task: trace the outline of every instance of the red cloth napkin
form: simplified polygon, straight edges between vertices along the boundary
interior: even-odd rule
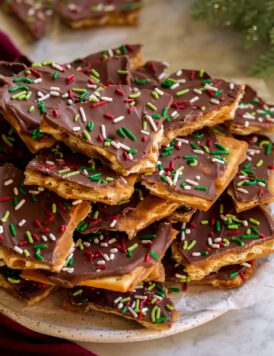
[[[77,345],[65,340],[44,335],[34,332],[20,325],[1,314],[0,315],[0,355],[3,356],[7,355],[12,356],[18,355],[23,356],[43,355],[54,356],[94,356],[94,354]],[[23,56],[7,35],[0,30],[0,60],[13,61],[18,58],[26,63],[28,61],[27,57]]]

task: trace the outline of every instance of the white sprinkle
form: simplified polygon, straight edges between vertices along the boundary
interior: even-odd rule
[[[163,91],[156,87],[154,90],[156,93],[162,96],[164,93]]]
[[[68,105],[73,105],[73,100],[72,99],[68,99],[67,102]]]
[[[97,85],[95,84],[87,84],[87,87],[92,89],[96,89],[97,87]]]
[[[176,273],[175,276],[176,278],[181,279],[185,279],[186,277],[186,275],[181,275],[183,274]]]
[[[174,187],[177,183],[179,176],[183,173],[181,171],[177,170],[176,171],[173,181],[173,183]]]
[[[260,187],[265,187],[265,183],[261,182],[258,182],[258,185],[262,186]]]
[[[108,243],[109,245],[112,244],[117,241],[117,239],[113,238],[109,240]]]
[[[218,244],[212,244],[212,248],[216,248],[216,249],[220,248],[220,245]]]
[[[190,179],[186,179],[185,181],[190,184],[196,186],[200,185],[196,182]]]
[[[109,97],[101,97],[101,99],[108,102],[112,102],[113,100],[113,98]]]
[[[60,91],[60,87],[50,87],[50,90],[53,91]]]
[[[165,73],[163,73],[165,72],[161,73],[158,77],[159,80],[161,80],[165,78]]]
[[[109,258],[110,256],[110,260],[114,260],[115,258],[115,254],[111,253],[113,254],[110,254]]]
[[[111,141],[110,143],[114,148],[119,149],[120,148],[120,144],[115,142],[116,141]]]
[[[49,93],[47,94],[42,97],[38,98],[38,102],[43,101],[44,101],[50,98],[50,94]]]
[[[128,309],[134,318],[137,318],[138,316],[136,312],[129,306]]]
[[[208,245],[211,246],[212,246],[213,242],[212,243],[212,238],[209,237],[208,240]]]
[[[108,262],[110,261],[110,259],[108,255],[107,254],[103,254],[104,259]]]
[[[45,190],[45,188],[43,187],[37,187],[37,190],[41,192]]]
[[[191,232],[191,230],[189,228],[185,230],[186,235],[187,234],[190,234]]]
[[[108,247],[108,243],[104,242],[103,242],[99,245],[102,247]]]
[[[119,297],[114,300],[114,304],[115,304],[119,303],[122,298],[121,296]]]
[[[172,186],[173,184],[172,179],[168,176],[166,176],[167,183]]]
[[[199,181],[201,178],[198,174],[197,176],[196,174],[195,179]]]
[[[222,238],[220,237],[218,237],[214,239],[214,242],[217,243],[222,241]]]
[[[223,221],[227,221],[227,217],[221,214],[220,217]]]
[[[150,115],[146,115],[146,118],[149,122],[154,132],[155,130],[155,133],[158,129],[157,130],[157,125],[155,123],[153,119]]]
[[[130,151],[130,147],[120,142],[119,143],[120,147],[123,148],[123,149],[128,151],[129,149]]]
[[[141,130],[141,134],[142,133],[145,135],[150,136],[150,132],[143,130]]]
[[[218,88],[208,84],[209,83],[205,84],[204,88],[212,91],[216,91],[214,92],[218,91]]]
[[[179,82],[175,83],[169,88],[172,90],[173,90],[179,87],[181,85],[178,83]]]
[[[246,189],[242,188],[237,188],[236,190],[242,193],[247,194],[248,194],[248,191]]]
[[[118,117],[114,119],[113,118],[113,123],[116,123],[121,121],[125,119],[125,116],[120,116]]]
[[[117,309],[122,309],[123,307],[123,303],[119,303],[117,306]]]
[[[51,66],[55,69],[59,71],[63,71],[63,67],[59,65],[56,63],[52,63],[52,65]]]
[[[99,237],[99,238],[102,242],[104,239],[104,235],[102,233]]]
[[[189,140],[188,140],[181,138],[180,138],[175,139],[179,142],[187,144],[189,144]]]
[[[249,127],[249,121],[245,121],[244,125],[245,127]]]
[[[42,240],[46,242],[48,241],[47,237],[44,235],[42,235]]]
[[[68,93],[64,93],[62,96],[62,98],[67,98],[68,97]]]
[[[96,238],[92,241],[94,241],[94,243],[98,244],[100,242],[98,238]]]
[[[147,300],[145,299],[147,299],[147,296],[139,295],[135,295],[135,299]]]
[[[201,256],[201,253],[199,252],[193,252],[192,255],[193,257],[197,257]]]
[[[221,163],[221,164],[225,164],[225,162],[216,158],[212,158],[212,162]]]
[[[176,77],[177,75],[178,77],[182,75],[183,71],[182,70],[178,70],[176,73]]]
[[[77,205],[83,202],[82,201],[81,199],[77,199],[79,200],[74,200],[72,203],[72,205]]]
[[[80,106],[79,111],[83,122],[86,122],[87,121],[85,112],[82,106],[81,108]]]
[[[104,260],[99,260],[98,262],[97,260],[97,265],[105,265],[106,261]]]
[[[45,163],[48,165],[54,165],[54,162],[47,160]]]
[[[247,227],[248,226],[248,222],[249,221],[245,220],[242,222],[243,226]]]
[[[17,253],[22,254],[23,254],[23,251],[20,247],[16,246],[15,245],[14,249]]]
[[[191,186],[187,185],[185,185],[184,188],[184,190],[191,190]]]
[[[18,188],[16,187],[13,188],[14,195],[18,195],[19,193]]]
[[[203,155],[204,153],[204,151],[198,149],[194,149],[193,151],[194,153]]]
[[[192,90],[194,91],[193,92],[199,95],[203,94],[202,93],[202,91],[196,88]]]
[[[76,126],[71,129],[75,132],[77,132],[81,130],[81,127],[77,126]]]
[[[101,127],[101,132],[104,139],[106,139],[106,130],[105,125],[102,124]]]
[[[128,158],[129,160],[133,160],[133,156],[130,152],[128,155]]]
[[[220,104],[219,100],[212,98],[211,97],[210,102],[216,105]]]
[[[1,235],[4,231],[3,227],[4,226],[0,225],[0,233]],[[19,225],[19,224],[18,223],[18,225]]]
[[[50,91],[50,95],[52,96],[56,96],[56,97],[60,96],[60,93],[57,91]]]
[[[65,267],[62,269],[64,272],[73,273],[74,272],[74,268],[72,267]]]
[[[33,79],[33,83],[37,84],[42,82],[42,78],[38,78],[34,80]]]
[[[15,207],[15,209],[16,211],[20,209],[24,204],[25,203],[25,199],[22,199]]]
[[[4,182],[4,186],[8,186],[12,184],[13,182],[13,180],[11,179],[9,179]]]
[[[110,249],[110,252],[113,253],[117,253],[118,251],[118,249],[117,248],[114,248]]]
[[[172,118],[176,117],[178,113],[178,110],[177,112],[176,110],[172,112],[171,115]]]
[[[117,222],[117,220],[116,219],[112,220],[112,222],[110,224],[110,228],[112,228],[116,226]]]
[[[235,86],[234,83],[230,83],[229,85],[229,89],[232,90],[234,90]]]
[[[52,241],[56,241],[56,238],[54,234],[52,232],[51,234],[50,232],[49,237]]]
[[[193,103],[199,100],[199,98],[200,97],[196,96],[189,100],[190,103]]]
[[[181,241],[185,240],[185,233],[183,230],[181,233]]]
[[[176,82],[183,84],[186,83],[186,79],[180,79]]]
[[[241,265],[245,267],[250,268],[252,265],[246,262],[242,263]]]

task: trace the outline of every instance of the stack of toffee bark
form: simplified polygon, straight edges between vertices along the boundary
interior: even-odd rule
[[[257,133],[274,131],[274,107],[265,103],[252,88],[213,78],[203,70],[178,69],[174,74],[167,74],[167,64],[154,60],[143,63],[140,45],[123,45],[118,48],[102,51],[63,65],[52,61],[29,64],[0,62],[0,107],[1,117],[0,172],[0,285],[10,293],[30,304],[37,303],[59,289],[68,290],[64,308],[70,311],[87,312],[94,310],[116,314],[136,321],[148,328],[160,330],[170,327],[178,315],[165,281],[177,281],[185,291],[188,284],[202,284],[222,288],[240,287],[254,272],[257,259],[274,252],[273,220],[266,205],[274,201],[274,169],[272,141],[268,138]]]

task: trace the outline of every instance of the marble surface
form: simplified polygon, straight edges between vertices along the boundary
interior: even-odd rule
[[[216,30],[203,23],[193,21],[189,14],[190,5],[194,1],[186,0],[145,0],[145,6],[138,29],[114,28],[95,30],[72,31],[61,25],[55,23],[48,37],[36,44],[30,41],[11,18],[5,14],[0,13],[0,27],[11,35],[20,48],[36,61],[51,58],[60,62],[67,61],[75,57],[83,56],[95,51],[124,42],[138,42],[144,44],[144,59],[160,59],[167,60],[171,66],[171,70],[181,67],[194,68],[204,68],[214,75],[230,77],[247,77],[246,67],[255,55],[243,50],[239,40],[235,34],[229,31]],[[147,342],[120,344],[81,344],[101,356],[111,356],[160,355],[227,356],[232,354],[255,356],[259,354],[266,356],[274,355],[274,290],[270,289],[266,302],[241,311],[232,311],[207,324],[187,332],[159,340]],[[267,96],[267,88],[270,93],[269,99],[274,98],[274,78],[267,78],[266,86],[260,81],[252,82],[260,88],[263,96]]]

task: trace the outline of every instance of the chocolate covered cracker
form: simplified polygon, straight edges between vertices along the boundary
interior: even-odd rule
[[[157,225],[155,224],[141,231],[130,242],[126,234],[121,232],[101,231],[97,233],[90,234],[77,240],[75,249],[68,258],[66,264],[60,273],[54,273],[34,271],[27,271],[23,274],[24,278],[70,288],[76,285],[91,286],[113,290],[126,291],[133,288],[139,281],[147,278],[151,272],[151,268],[158,265],[176,235],[176,231],[172,229],[171,224],[167,223],[162,223]]]
[[[8,268],[7,266],[2,266],[4,267],[0,267],[0,286],[16,297],[22,300],[28,304],[28,305],[32,305],[38,303],[46,298],[54,291],[55,287],[44,284],[31,281],[27,281],[23,279],[20,275],[21,271]]]
[[[198,211],[192,217],[191,221],[181,228],[179,239],[175,241],[172,247],[173,257],[177,262],[183,264],[191,279],[196,280],[200,280],[211,273],[217,271],[224,266],[235,264],[240,264],[274,252],[274,227],[272,218],[265,209],[259,207],[237,214],[234,207],[232,199],[228,195],[224,195],[221,199],[214,204],[210,210],[206,212]]]
[[[158,162],[155,171],[142,175],[142,184],[154,194],[161,197],[175,202],[179,204],[203,210],[207,210],[224,190],[236,173],[235,169],[242,160],[247,146],[246,143],[239,141],[229,137],[216,136],[209,130],[197,131],[192,135],[176,139],[171,142],[169,146],[165,146],[161,148]]]
[[[28,165],[25,174],[25,185],[39,185],[55,192],[59,195],[66,199],[81,199],[96,202],[101,202],[113,205],[130,198],[134,190],[134,186],[136,179],[136,175],[131,175],[127,177],[123,177],[111,170],[103,163],[98,160],[91,159],[81,154],[72,152],[62,146],[58,145],[50,151],[36,156]]]
[[[120,0],[116,1],[100,0],[84,0],[80,1],[70,0],[61,0],[58,7],[58,11],[61,18],[66,24],[75,29],[86,27],[112,25],[137,25],[139,13],[142,6],[142,1],[138,0]]]
[[[175,308],[172,302],[167,296],[167,292],[161,283],[145,282],[135,287],[135,288],[132,292],[124,293],[111,292],[102,289],[88,288],[74,288],[69,291],[68,296],[68,300],[64,303],[64,308],[71,311],[80,312],[78,311],[88,312],[92,310],[96,310],[108,313],[112,313],[135,321],[150,329],[161,330],[170,328],[175,320],[176,316]]]
[[[75,201],[71,203],[40,187],[27,187],[23,185],[24,173],[10,164],[6,164],[0,168],[0,188],[1,192],[0,203],[0,257],[8,267],[21,269],[26,268],[38,268],[56,271],[60,270],[65,262],[67,256],[73,245],[72,233],[78,224],[90,212],[90,207],[88,203]]]
[[[92,97],[92,102],[80,103],[60,111],[57,117],[52,111],[48,111],[41,123],[41,129],[50,134],[55,138],[62,141],[73,149],[90,157],[98,155],[108,160],[112,169],[126,176],[133,173],[144,172],[153,167],[158,157],[158,149],[162,136],[162,118],[166,113],[171,103],[171,96],[162,92],[153,91],[145,89],[141,91],[133,90],[127,86],[110,86],[101,90],[97,95]]]
[[[138,232],[156,221],[158,221],[170,215],[178,206],[178,204],[170,202],[150,194],[148,190],[143,185],[136,185],[133,195],[129,199],[120,201],[117,205],[111,206],[102,203],[93,204],[93,210],[83,222],[78,226],[78,231],[84,234],[101,230],[125,231],[130,239],[134,237]]]
[[[55,2],[54,0],[16,0],[4,0],[4,6],[7,10],[13,16],[21,22],[24,27],[31,35],[36,41],[43,37],[46,33],[48,29],[50,24],[50,20],[52,16]]]
[[[245,138],[249,145],[247,152],[247,158],[239,167],[238,173],[234,178],[229,188],[229,193],[233,198],[237,212],[238,212],[250,209],[258,205],[274,202],[274,154],[272,141],[267,136],[253,135]]]
[[[161,83],[162,89],[163,90],[173,96],[173,102],[169,114],[166,118],[164,123],[165,135],[165,144],[175,137],[187,135],[194,131],[207,126],[213,126],[228,120],[232,120],[238,103],[243,94],[243,86],[236,85],[225,81],[221,79],[213,79],[205,71],[187,70],[182,69],[172,74]]]
[[[241,100],[237,108],[233,122],[230,123],[230,131],[234,134],[241,135],[245,136],[259,131],[270,132],[274,132],[274,105],[268,104],[261,98],[258,95],[256,91],[249,86],[246,86],[243,98]]]
[[[47,61],[42,64],[35,64],[13,77],[9,78],[5,77],[0,80],[2,86],[0,90],[0,110],[4,117],[14,128],[32,152],[36,152],[43,148],[51,147],[54,143],[54,139],[43,133],[40,129],[40,122],[43,115],[52,109],[53,115],[58,116],[58,111],[77,102],[84,102],[94,90],[90,86],[89,78],[85,75],[73,69],[69,66],[59,65],[51,61]]]

